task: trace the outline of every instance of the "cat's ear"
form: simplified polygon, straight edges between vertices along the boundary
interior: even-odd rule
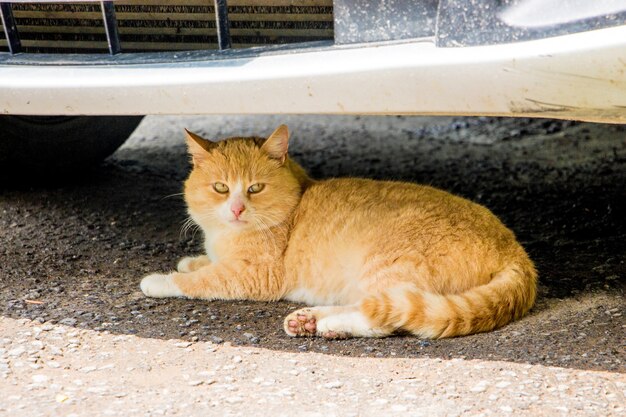
[[[287,155],[288,148],[289,134],[288,127],[283,124],[278,127],[268,138],[262,145],[261,149],[267,153],[271,158],[276,159],[283,163],[285,162]]]
[[[215,147],[216,143],[203,138],[200,136],[186,129],[185,130],[187,138],[188,149],[190,154],[193,158],[194,162],[203,159],[210,150]]]

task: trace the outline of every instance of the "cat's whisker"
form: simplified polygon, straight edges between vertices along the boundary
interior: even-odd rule
[[[267,226],[260,217],[256,217],[254,218],[255,222],[255,229],[260,232],[262,236],[262,240],[265,246],[265,250],[269,253],[268,241],[273,241],[271,234],[270,234]],[[275,242],[274,245],[275,247]]]
[[[180,239],[186,238],[189,231],[193,229],[193,233],[191,237],[193,239],[194,239],[196,234],[201,228],[191,217],[188,217],[183,223],[179,236],[179,240]]]
[[[199,223],[203,224],[210,223],[218,223],[218,220],[214,211],[210,210],[203,213],[196,214],[197,219]],[[193,232],[192,239],[195,238],[196,233],[200,230],[202,230],[202,226],[194,220],[189,217],[188,220],[191,224],[188,228],[193,228]]]
[[[185,194],[181,192],[182,193],[176,193],[168,195],[162,197],[161,200],[163,200],[174,197],[178,196],[182,196]]]
[[[183,224],[180,231],[179,238],[181,240],[187,236],[187,232],[194,226],[198,227],[189,216],[188,218],[184,220]]]
[[[261,225],[262,229],[260,230],[266,238],[266,239],[272,243],[272,251],[276,251],[278,247],[280,241],[284,241],[286,236],[286,230],[282,227],[280,227],[279,219],[275,219],[267,215],[259,215],[257,218],[258,223]],[[268,219],[272,219],[268,222]],[[270,224],[274,224],[271,227]]]
[[[278,217],[274,215],[265,214],[264,216],[260,216],[263,223],[267,228],[267,233],[271,235],[272,241],[274,245],[274,250],[277,250],[277,245],[279,245],[283,242],[287,240],[288,234],[288,229],[286,223],[286,219]]]
[[[259,216],[267,228],[271,230],[275,229],[276,232],[282,233],[282,237],[286,237],[287,231],[284,225],[286,220],[282,218],[265,213]]]
[[[263,220],[264,224],[269,228],[276,226],[280,225],[279,224],[285,222],[283,221],[285,220],[280,217],[267,213],[260,213],[256,216],[262,220]]]

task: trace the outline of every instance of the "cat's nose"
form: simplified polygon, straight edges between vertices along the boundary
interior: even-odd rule
[[[238,219],[241,214],[245,209],[245,206],[241,203],[236,203],[232,205],[231,206],[231,210],[235,217],[236,218]]]

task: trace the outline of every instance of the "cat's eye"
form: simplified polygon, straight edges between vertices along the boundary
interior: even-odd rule
[[[248,188],[248,192],[252,194],[257,193],[261,191],[265,188],[265,185],[260,183],[257,183],[252,185]]]
[[[229,190],[228,186],[226,184],[219,182],[217,182],[213,184],[213,187],[215,191],[221,194],[224,194],[228,192]]]

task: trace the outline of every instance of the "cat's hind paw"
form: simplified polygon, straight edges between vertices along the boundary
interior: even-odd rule
[[[304,308],[293,312],[286,317],[284,321],[284,330],[289,336],[296,337],[303,337],[320,336],[327,339],[342,339],[351,337],[351,333],[341,330],[342,326],[337,323],[332,327],[332,320],[328,319],[336,316],[330,315],[329,317],[328,307],[318,307],[316,308]]]
[[[317,319],[311,309],[305,308],[293,312],[286,317],[284,321],[284,329],[287,334],[292,337],[301,336],[316,336],[317,328]]]
[[[153,274],[143,278],[140,284],[140,288],[145,295],[149,297],[159,298],[168,297],[180,297],[184,295],[180,289],[176,285],[173,281],[172,275],[157,274]]]

